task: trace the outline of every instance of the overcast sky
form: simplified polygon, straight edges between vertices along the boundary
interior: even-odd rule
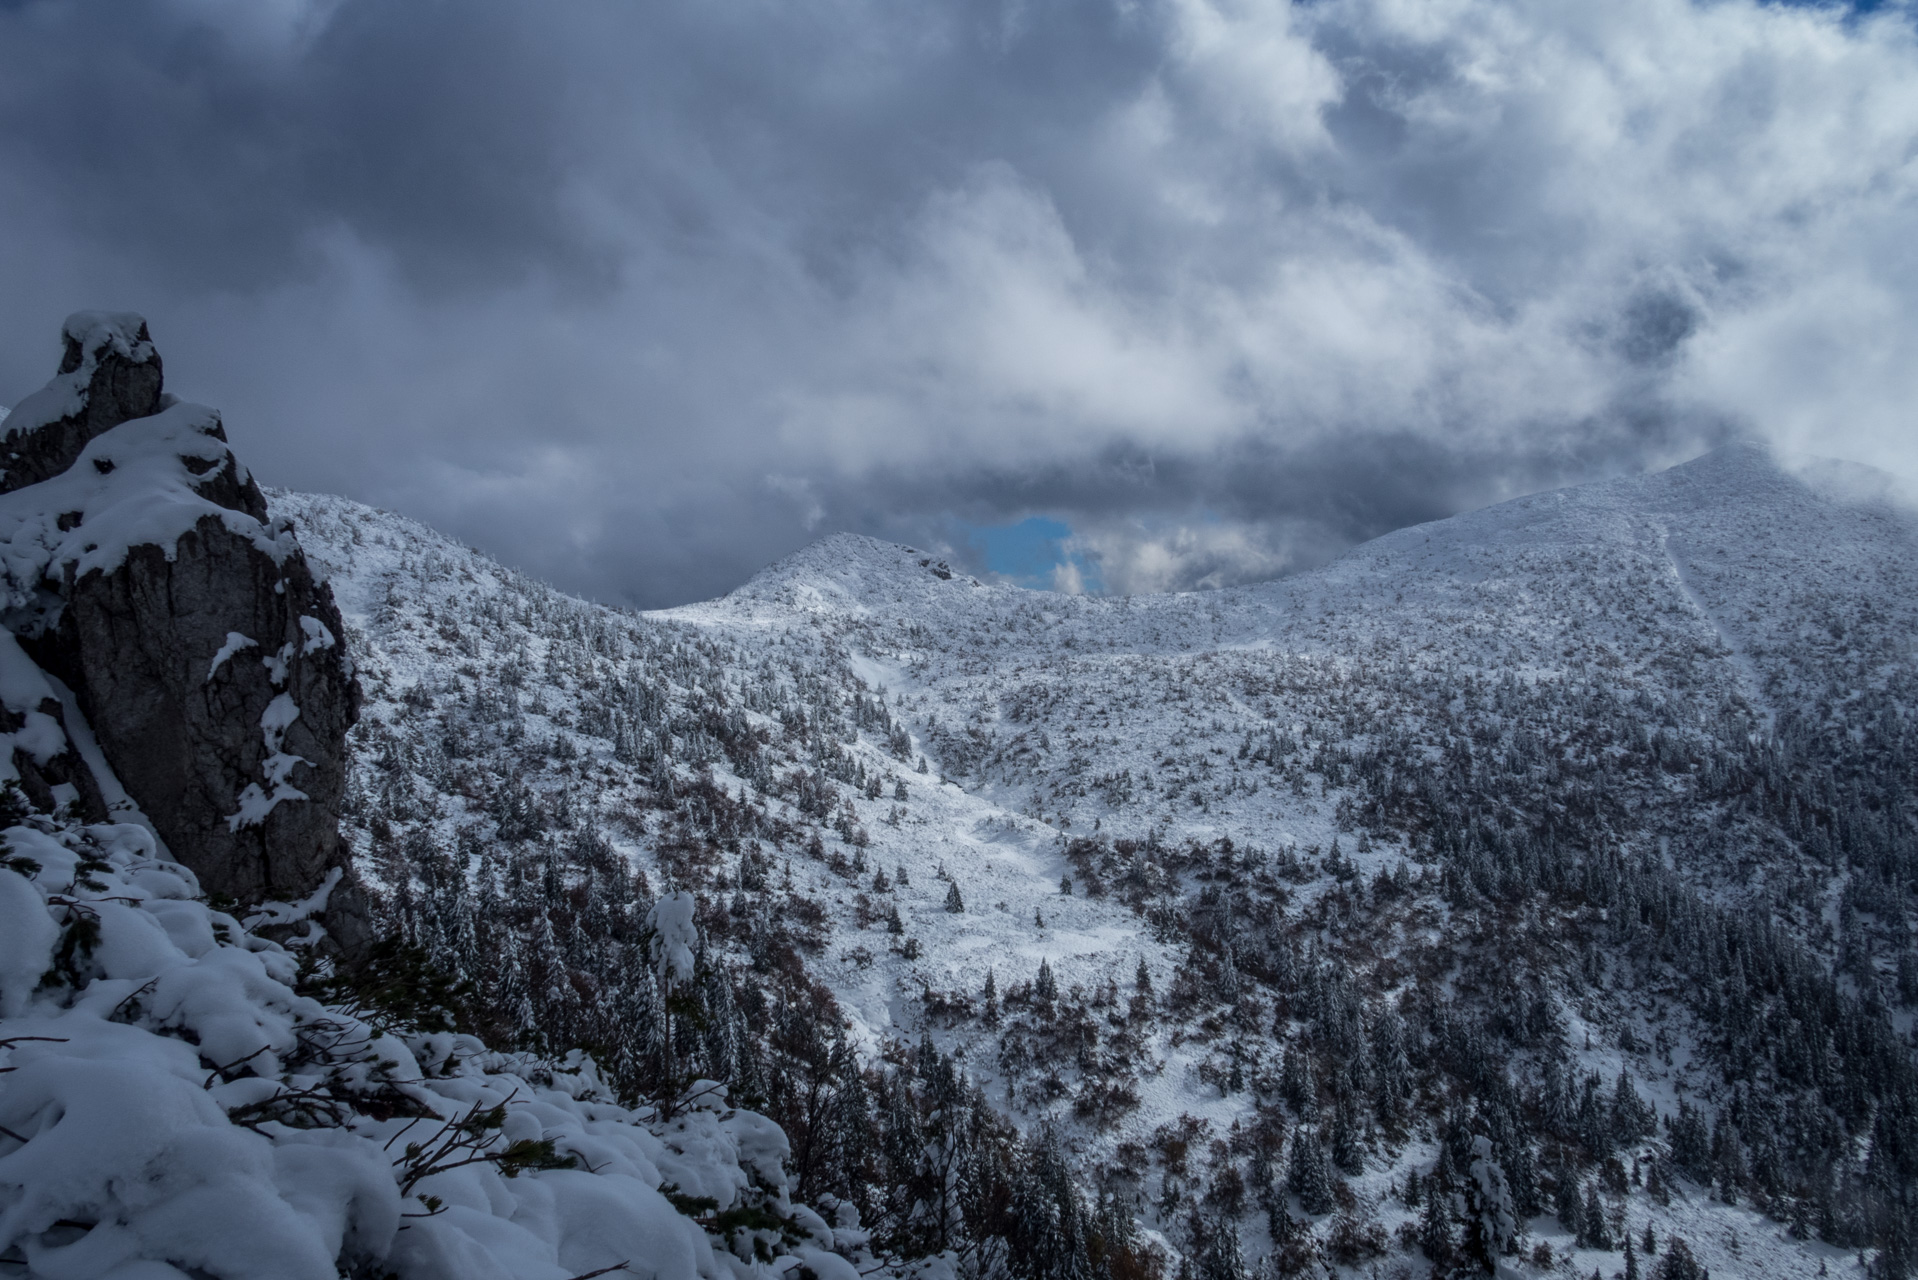
[[[566,0],[0,0],[0,403],[13,403],[54,373],[59,320],[81,306],[146,313],[177,393],[221,408],[240,454],[266,483],[345,494],[411,514],[565,588],[644,607],[713,596],[818,535],[848,528],[947,551],[978,567],[1009,547],[1029,581],[1055,550],[1108,590],[1143,591],[1250,581],[1318,562],[1361,538],[1540,487],[1667,464],[1737,434],[1918,471],[1918,55],[1913,13],[1672,0]]]

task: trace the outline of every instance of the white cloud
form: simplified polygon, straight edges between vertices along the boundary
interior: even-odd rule
[[[1211,519],[1153,521],[1126,519],[1096,522],[1066,540],[1064,552],[1092,567],[1109,593],[1144,594],[1177,590],[1212,589],[1271,578],[1295,566],[1300,549],[1293,530],[1251,526]],[[1055,589],[1082,590],[1086,575],[1070,560],[1054,575],[1070,585],[1055,585]]]
[[[1169,0],[1172,19],[1168,72],[1207,102],[1215,123],[1254,144],[1289,150],[1312,150],[1329,144],[1319,113],[1337,100],[1342,87],[1338,71],[1302,31],[1301,14],[1294,5],[1253,0]]]
[[[152,32],[72,28],[70,50],[48,44],[81,10],[0,18],[1,196],[0,283],[29,318],[0,320],[25,357],[0,352],[1,400],[47,376],[32,338],[77,304],[147,307],[182,390],[218,402],[267,478],[396,501],[586,589],[653,602],[724,587],[817,529],[849,525],[929,543],[952,509],[974,520],[1046,511],[1071,521],[1109,587],[1232,582],[1295,564],[1427,509],[1401,495],[1447,457],[1476,475],[1429,478],[1462,501],[1670,456],[1729,424],[1792,445],[1918,473],[1918,247],[1918,47],[1907,10],[1866,17],[1779,5],[1681,0],[1161,0],[1013,7],[987,19],[963,3],[900,14],[873,2],[773,11],[730,4],[587,5],[538,20],[517,0],[484,0],[451,43],[399,7],[283,2],[248,29],[277,52],[241,66],[249,109],[204,116],[191,61],[151,64]],[[1283,472],[1293,457],[1318,458],[1340,519],[1304,510],[1298,487],[1248,480],[1244,458]],[[208,212],[234,209],[275,232],[247,242]],[[498,104],[448,96],[481,65]],[[140,211],[99,197],[105,180],[141,186]],[[182,261],[230,283],[179,286]],[[226,0],[171,0],[205,19]],[[115,130],[74,133],[97,109]],[[142,177],[159,156],[178,181]]]
[[[1632,0],[1604,7],[1488,3],[1207,4],[1176,3],[1166,73],[1114,108],[1107,142],[1114,186],[1147,219],[1173,209],[1142,246],[1102,244],[1072,227],[1097,224],[1028,173],[990,164],[920,205],[901,253],[871,259],[835,330],[835,354],[789,400],[784,439],[851,472],[987,459],[1010,468],[1113,444],[1202,452],[1247,437],[1297,444],[1331,433],[1412,430],[1482,447],[1506,440],[1534,447],[1663,388],[1674,363],[1685,395],[1666,404],[1711,418],[1729,414],[1780,438],[1804,433],[1800,414],[1823,415],[1827,446],[1884,456],[1908,395],[1891,348],[1918,337],[1913,278],[1886,279],[1884,267],[1910,258],[1912,147],[1918,139],[1918,60],[1902,19],[1845,26],[1829,14],[1751,5]],[[1324,127],[1342,81],[1313,39],[1341,51],[1348,81],[1384,78],[1368,109],[1392,113],[1400,140],[1372,151]],[[1769,350],[1812,318],[1860,332],[1821,342],[1815,368]],[[1285,182],[1249,183],[1249,133],[1287,145]],[[1833,385],[1858,373],[1857,407]]]

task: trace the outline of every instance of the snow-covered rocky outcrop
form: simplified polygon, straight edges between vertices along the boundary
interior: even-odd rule
[[[8,699],[12,717],[65,716],[68,697],[84,716],[111,772],[176,857],[194,869],[208,889],[244,901],[305,896],[341,863],[337,832],[345,731],[357,713],[358,693],[331,593],[314,578],[288,525],[270,516],[262,493],[229,447],[217,412],[166,397],[146,325],[136,316],[88,312],[67,320],[64,372],[7,417],[8,485],[0,503],[0,620],[43,671],[65,685],[56,698]],[[16,744],[14,772],[46,802],[54,768],[94,819],[105,818],[101,777],[85,783],[36,744]]]
[[[138,315],[82,311],[69,317],[62,329],[64,350],[57,377],[46,387],[26,399],[4,418],[7,430],[0,442],[0,493],[31,485],[66,470],[89,440],[122,422],[156,413],[162,406],[163,366],[143,320]]]
[[[584,1049],[543,1041],[546,1052],[507,1051],[464,1032],[473,997],[404,941],[378,937],[337,830],[348,731],[360,698],[334,598],[228,445],[217,414],[163,395],[158,357],[139,317],[85,312],[68,319],[61,376],[7,419],[5,492],[0,492],[0,1129],[0,1274],[50,1280],[486,1280],[559,1280],[613,1274],[672,1280],[849,1280],[878,1266],[850,1209],[827,1221],[792,1199],[786,1134],[766,1116],[730,1105],[727,1084],[682,1072],[655,1099],[613,1089]],[[631,921],[641,943],[636,979],[676,1002],[705,949],[688,894]]]

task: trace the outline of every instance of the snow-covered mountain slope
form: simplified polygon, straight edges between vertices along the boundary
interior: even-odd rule
[[[1621,1240],[1677,1237],[1720,1274],[1799,1275],[1865,1245],[1881,1270],[1902,1267],[1918,1159],[1913,1061],[1913,653],[1918,531],[1894,508],[1835,502],[1754,451],[1735,447],[1663,473],[1543,495],[1389,535],[1310,575],[1230,592],[1126,599],[1068,597],[979,583],[921,552],[839,534],[784,560],[722,600],[641,617],[564,598],[414,524],[337,499],[274,495],[337,592],[369,698],[356,741],[348,820],[361,863],[408,932],[481,990],[488,1033],[594,1045],[618,1089],[665,1089],[689,1063],[763,1105],[793,1139],[796,1195],[846,1214],[895,1260],[940,1253],[980,1274],[1021,1255],[1034,1215],[1080,1227],[1085,1258],[1185,1253],[1208,1275],[1235,1275],[1232,1249],[1276,1270],[1401,1256],[1404,1265],[1619,1268]],[[696,893],[707,946],[697,1035],[630,981],[651,900],[669,888]],[[1024,1171],[1062,1161],[1073,1177],[1039,1185]]]
[[[1860,701],[1913,705],[1913,643],[1918,634],[1918,524],[1892,510],[1834,505],[1749,448],[1729,448],[1664,473],[1542,495],[1387,536],[1308,576],[1225,593],[1116,600],[1073,598],[936,578],[914,553],[842,534],[785,561],[724,600],[667,614],[740,641],[796,617],[839,637],[874,682],[904,696],[935,759],[972,789],[1079,835],[1095,824],[1118,835],[1330,843],[1324,819],[1337,807],[1298,796],[1298,775],[1266,759],[1281,777],[1243,763],[1255,753],[1298,764],[1337,749],[1357,758],[1419,746],[1436,763],[1453,720],[1500,685],[1523,684],[1527,697],[1599,703],[1635,723],[1614,736],[1613,759],[1651,749],[1654,735],[1718,734],[1727,718],[1800,736],[1850,727]],[[1656,775],[1624,778],[1622,841],[1667,835],[1643,811],[1680,824],[1700,816],[1690,791]],[[1558,718],[1558,741],[1514,742],[1565,765],[1597,763],[1589,708]],[[1513,717],[1492,710],[1491,727],[1510,734]]]
[[[1386,651],[1418,666],[1444,662],[1453,673],[1575,676],[1591,665],[1660,683],[1642,664],[1734,655],[1732,667],[1699,670],[1697,680],[1747,681],[1746,695],[1804,702],[1859,683],[1886,679],[1891,665],[1908,662],[1918,604],[1918,525],[1888,506],[1850,506],[1829,501],[1751,447],[1728,447],[1666,472],[1538,495],[1376,539],[1316,573],[1217,593],[1121,599],[1076,598],[939,578],[924,555],[853,535],[835,535],[772,567],[721,601],[674,611],[671,616],[717,622],[817,612],[896,641],[917,635],[949,648],[956,632],[1015,663],[1074,653],[1179,654],[1197,649],[1336,656],[1362,662]]]

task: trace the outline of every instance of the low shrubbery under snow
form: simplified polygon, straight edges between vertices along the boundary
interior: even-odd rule
[[[670,1118],[617,1105],[583,1053],[557,1061],[490,1050],[474,1037],[430,1029],[432,1017],[400,1020],[373,1003],[337,999],[347,988],[317,982],[299,955],[204,902],[190,871],[160,857],[142,826],[71,826],[33,817],[5,831],[0,860],[0,1269],[61,1280],[159,1280],[191,1274],[246,1280],[374,1276],[533,1280],[603,1274],[745,1280],[808,1269],[823,1280],[852,1280],[856,1269],[828,1250],[858,1242],[787,1196],[785,1134],[761,1115],[724,1108],[722,1091]]]

